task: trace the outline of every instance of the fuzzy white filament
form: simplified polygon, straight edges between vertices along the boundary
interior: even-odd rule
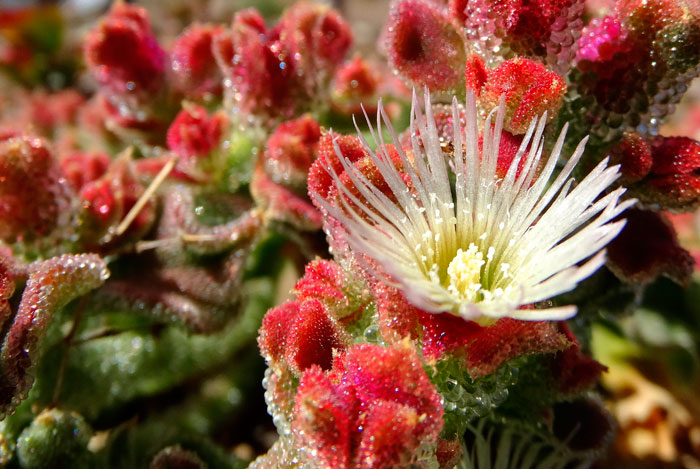
[[[604,247],[622,230],[625,221],[611,221],[635,201],[620,202],[622,187],[599,197],[619,175],[617,166],[607,168],[607,158],[576,186],[569,177],[584,151],[585,139],[581,142],[555,179],[550,182],[565,139],[566,127],[561,132],[547,160],[540,165],[546,116],[533,120],[513,161],[504,177],[497,177],[497,163],[505,110],[503,101],[487,118],[483,125],[483,148],[479,149],[479,132],[474,94],[468,93],[465,110],[466,126],[460,126],[460,112],[456,98],[452,104],[454,128],[453,154],[446,154],[441,146],[427,91],[423,111],[414,93],[411,114],[412,158],[403,151],[380,101],[377,119],[377,133],[369,126],[378,148],[376,153],[360,135],[364,146],[394,196],[395,202],[376,187],[343,156],[339,146],[335,144],[336,154],[351,182],[363,198],[355,196],[331,168],[327,168],[337,186],[342,207],[333,206],[316,193],[311,194],[321,206],[344,226],[350,250],[375,260],[381,269],[376,274],[402,289],[410,303],[429,312],[448,312],[486,323],[501,316],[529,320],[563,320],[576,314],[575,306],[535,309],[521,308],[569,291],[599,268],[605,261]],[[410,189],[383,145],[381,122],[386,124],[398,151],[405,172],[410,180]]]

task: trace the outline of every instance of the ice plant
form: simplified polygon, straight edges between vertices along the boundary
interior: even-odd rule
[[[613,220],[635,201],[620,201],[623,187],[600,196],[619,176],[618,166],[608,167],[605,159],[575,187],[568,178],[584,151],[585,140],[581,142],[560,173],[551,181],[567,132],[563,130],[549,156],[543,158],[543,134],[546,115],[532,121],[514,160],[504,177],[499,178],[496,171],[505,111],[503,101],[483,124],[483,144],[480,150],[474,94],[469,92],[465,109],[466,127],[456,126],[451,147],[447,148],[439,141],[428,94],[425,99],[425,115],[414,96],[411,117],[412,151],[402,150],[395,137],[401,169],[384,145],[374,153],[363,139],[365,149],[384,181],[384,190],[353,166],[336,145],[336,154],[348,178],[343,180],[332,166],[327,166],[339,195],[334,205],[311,188],[315,201],[345,228],[348,246],[356,259],[365,263],[373,275],[400,287],[411,304],[432,313],[451,313],[486,325],[503,316],[523,320],[562,320],[575,315],[576,306],[547,307],[538,303],[571,290],[605,263],[604,246],[618,234],[625,222]],[[453,105],[454,122],[459,122],[459,107],[455,98]],[[393,129],[381,107],[379,113],[393,135]],[[519,171],[521,158],[525,163]]]

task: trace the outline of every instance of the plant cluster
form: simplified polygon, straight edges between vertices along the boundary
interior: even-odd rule
[[[695,267],[700,258],[700,141],[659,131],[700,71],[700,7],[691,0],[621,0],[605,6],[582,0],[392,0],[379,47],[387,60],[353,53],[352,25],[329,6],[305,2],[282,6],[272,1],[236,11],[231,22],[204,8],[180,11],[192,24],[172,34],[178,2],[150,10],[118,0],[82,34],[72,34],[68,13],[53,6],[0,9],[0,333],[0,465],[21,468],[47,467],[460,468],[588,467],[598,461],[700,461],[700,412],[692,397],[700,382],[700,278]],[[276,443],[260,437],[266,416],[254,413],[263,396],[276,433]],[[666,445],[655,455],[636,444],[639,433]],[[637,403],[639,415],[625,410]]]

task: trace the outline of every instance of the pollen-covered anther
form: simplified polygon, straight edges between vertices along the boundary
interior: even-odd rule
[[[451,293],[460,297],[465,301],[473,302],[477,300],[482,286],[480,282],[481,276],[481,270],[484,264],[483,255],[475,244],[471,243],[466,251],[459,249],[448,267],[447,271],[450,284],[447,288]]]

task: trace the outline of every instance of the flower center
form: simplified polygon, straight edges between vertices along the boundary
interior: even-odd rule
[[[464,301],[473,302],[478,301],[482,287],[481,281],[481,269],[484,264],[483,255],[475,244],[471,243],[466,251],[459,249],[449,265],[447,271],[449,283],[448,291]]]

